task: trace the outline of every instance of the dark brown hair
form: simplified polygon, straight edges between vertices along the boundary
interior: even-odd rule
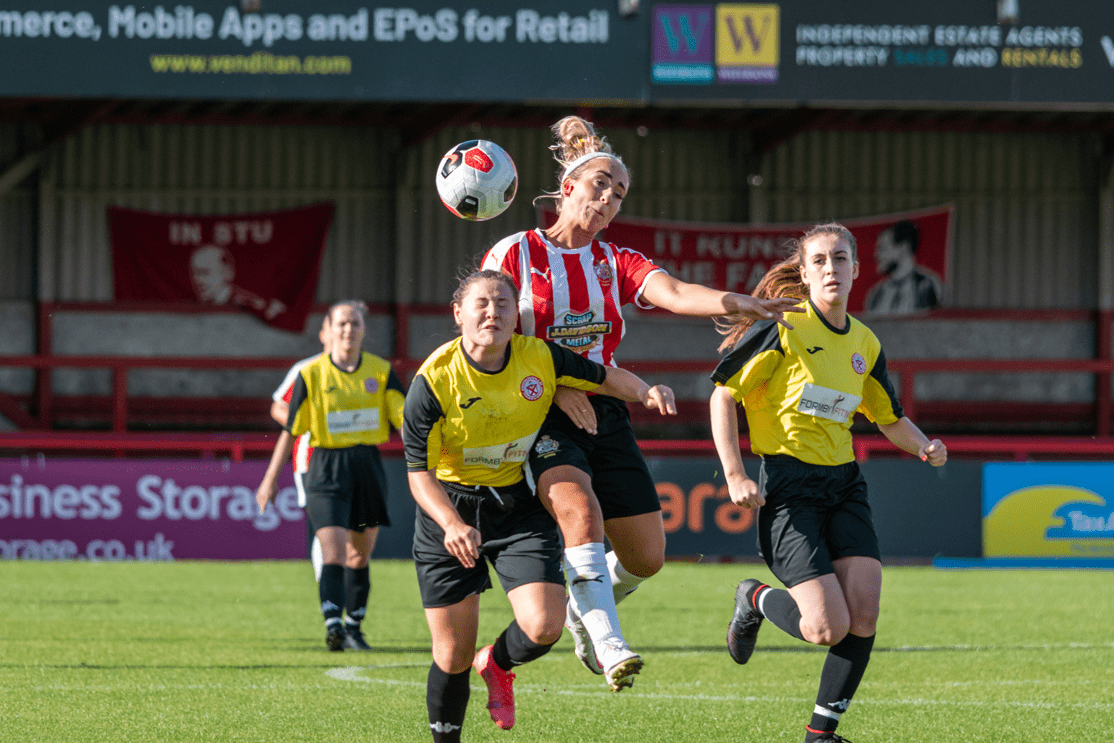
[[[804,262],[806,244],[814,237],[832,235],[847,242],[850,247],[853,261],[857,261],[857,243],[852,233],[840,223],[831,222],[814,226],[800,237],[790,241],[787,245],[787,257],[767,271],[754,290],[753,296],[760,299],[790,297],[803,301],[809,297],[808,290],[801,278],[801,268]],[[753,318],[742,318],[734,322],[720,316],[715,321],[718,331],[726,337],[717,350],[722,353],[735,347],[754,322]]]
[[[504,284],[510,291],[514,302],[517,306],[519,295],[518,290],[510,276],[500,271],[489,269],[473,270],[461,278],[458,288],[453,293],[451,305],[455,307],[461,305],[466,294],[471,285],[482,280],[494,280]],[[461,327],[457,325],[458,333]]]

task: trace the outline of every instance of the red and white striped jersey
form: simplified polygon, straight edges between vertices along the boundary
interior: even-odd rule
[[[595,240],[585,247],[569,250],[555,247],[538,229],[514,234],[499,241],[485,255],[481,268],[501,271],[512,277],[519,290],[519,332],[555,342],[598,363],[615,367],[614,354],[625,332],[621,307],[630,302],[647,309],[653,307],[640,297],[648,277],[662,269],[638,251]]]
[[[276,402],[283,402],[289,405],[295,381],[304,367],[319,357],[321,353],[298,361],[288,372],[283,381],[273,394],[272,399]],[[308,465],[313,448],[309,444],[309,431],[295,438],[292,454],[294,473],[303,474],[308,471]]]

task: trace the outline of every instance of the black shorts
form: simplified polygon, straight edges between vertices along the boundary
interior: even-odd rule
[[[655,485],[645,460],[639,450],[626,405],[623,401],[605,395],[590,395],[597,420],[597,435],[593,436],[578,428],[556,405],[552,406],[529,456],[530,474],[536,482],[545,470],[560,465],[572,465],[588,474],[605,520],[661,511],[661,506]]]
[[[881,559],[878,542],[867,497],[867,487],[857,462],[834,466],[812,465],[785,455],[763,456],[758,487],[766,502],[758,514],[758,550],[772,572],[788,588],[811,579],[834,573],[833,561],[842,557],[859,556]]]
[[[313,450],[303,481],[307,492],[306,514],[315,529],[331,526],[338,526],[362,532],[365,528],[390,525],[386,501],[387,488],[385,474],[377,447],[369,445],[357,445],[351,447],[332,449],[317,447]]]
[[[462,518],[481,532],[480,558],[472,569],[466,568],[444,547],[444,533],[440,526],[419,507],[416,514],[413,553],[423,607],[430,608],[450,606],[492,587],[488,566],[490,561],[506,593],[521,585],[542,582],[564,586],[561,557],[562,553],[556,524],[524,480],[516,485],[495,489],[503,502],[502,508],[490,488],[461,486],[454,483],[441,483]]]

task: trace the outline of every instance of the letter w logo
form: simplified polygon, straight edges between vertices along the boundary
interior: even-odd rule
[[[755,28],[755,17],[749,14],[740,18],[736,16],[728,16],[726,20],[735,52],[740,54],[744,48],[744,42],[749,40],[751,49],[756,54],[761,53],[763,44],[772,24],[772,18],[768,15],[762,18],[760,31]],[[738,26],[740,21],[743,28],[741,34]]]
[[[698,13],[694,19],[692,14],[684,12],[674,14],[662,13],[659,17],[663,33],[671,55],[677,55],[680,50],[682,36],[685,43],[684,55],[690,57],[696,54],[701,40],[710,22],[710,15],[706,13]]]

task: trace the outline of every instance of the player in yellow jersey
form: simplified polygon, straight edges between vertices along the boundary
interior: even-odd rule
[[[361,349],[366,327],[363,302],[345,301],[332,306],[326,316],[326,352],[302,368],[293,383],[288,417],[256,496],[261,510],[276,497],[278,476],[297,437],[308,430],[313,452],[303,481],[307,495],[306,512],[322,547],[322,565],[319,581],[319,594],[327,631],[326,644],[331,651],[370,649],[360,629],[370,591],[369,561],[380,527],[389,525],[386,479],[377,446],[388,441],[391,426],[401,430],[405,388],[387,361]]]
[[[511,278],[491,269],[466,276],[454,295],[452,309],[462,337],[439,347],[419,368],[405,402],[403,437],[411,492],[418,505],[413,551],[422,601],[431,633],[433,658],[427,682],[427,710],[435,743],[459,742],[469,695],[468,668],[473,665],[488,687],[490,716],[501,729],[514,726],[513,668],[544,655],[561,636],[566,602],[558,527],[529,486],[523,466],[548,412],[558,385],[608,394],[671,414],[676,412],[672,391],[667,387],[647,385],[631,373],[591,361],[549,341],[516,334],[518,296]],[[480,593],[492,586],[487,564],[491,563],[513,608],[514,619],[496,641],[476,653]]]
[[[739,583],[727,640],[730,656],[741,665],[750,659],[763,618],[800,640],[830,648],[821,673],[817,701],[805,735],[805,743],[845,741],[835,731],[863,676],[873,646],[880,603],[881,561],[864,479],[854,458],[850,429],[855,412],[863,412],[898,447],[937,467],[946,463],[947,449],[939,439],[930,440],[905,416],[890,383],[880,342],[868,328],[847,314],[847,298],[859,270],[854,237],[840,224],[813,227],[796,243],[789,258],[771,269],[755,291],[755,296],[801,298],[806,314],[794,316],[792,329],[771,321],[743,321],[725,329],[727,338],[719,350],[731,349],[711,376],[716,386],[711,398],[712,432],[733,503],[746,508],[761,507],[757,519],[758,548],[770,569],[788,590],[772,588],[752,579]],[[759,482],[749,479],[743,467],[738,434],[738,403],[745,409],[753,452],[762,458]]]

